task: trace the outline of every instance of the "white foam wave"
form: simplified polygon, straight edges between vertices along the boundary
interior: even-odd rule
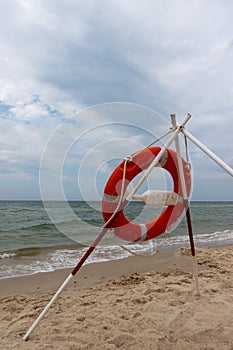
[[[2,261],[0,268],[0,278],[3,278],[15,276],[29,275],[41,272],[52,271],[63,268],[73,268],[85,253],[88,247],[80,249],[60,249],[50,252],[46,255],[36,256],[36,259],[21,259],[16,261],[12,260],[10,263],[5,260],[6,264]],[[189,246],[189,237],[187,233],[186,235],[178,235],[170,236],[166,241],[162,236],[142,244],[129,244],[125,246],[137,254],[146,255],[150,255],[151,252],[156,250],[156,247],[160,247],[160,245],[166,249],[176,249],[181,246]],[[116,244],[112,245],[101,245],[96,248],[86,262],[86,264],[90,263],[105,262],[105,261],[121,259],[130,256],[130,253],[122,249]],[[233,244],[233,230],[226,230],[221,232],[218,231],[210,233],[200,234],[194,234],[194,238],[196,246]],[[17,254],[5,252],[6,253],[0,253],[0,259],[7,259],[15,256]]]
[[[194,239],[196,244],[199,245],[204,245],[229,244],[233,244],[233,231],[231,230],[225,230],[223,231],[218,231],[209,233],[201,234],[195,234],[195,231],[194,234]],[[174,236],[169,238],[166,243],[167,246],[177,246],[182,245],[189,244],[189,239],[188,232],[186,235]]]
[[[16,254],[14,253],[0,253],[0,259],[4,259],[9,258],[16,256]]]

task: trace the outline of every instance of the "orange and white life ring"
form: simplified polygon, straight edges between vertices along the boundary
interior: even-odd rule
[[[116,236],[126,241],[133,242],[140,242],[152,239],[171,229],[176,224],[184,210],[183,200],[179,200],[175,205],[169,205],[162,211],[160,215],[151,221],[141,224],[134,223],[128,220],[124,213],[123,208],[119,209],[119,213],[111,226]],[[122,188],[122,181],[124,173],[124,169],[125,161],[123,161],[113,172],[108,180],[104,190],[104,196],[102,202],[102,214],[105,221],[106,222],[110,219],[117,208]],[[126,165],[124,188],[123,191],[125,192],[130,182],[141,172],[147,169],[155,158],[159,153],[161,149],[160,147],[149,147],[132,155],[132,160],[128,161]],[[170,173],[173,180],[173,191],[182,198],[182,193],[181,182],[179,176],[178,164],[176,152],[168,148],[158,165]],[[189,168],[182,157],[182,162],[187,194],[189,198],[191,190],[191,176]]]

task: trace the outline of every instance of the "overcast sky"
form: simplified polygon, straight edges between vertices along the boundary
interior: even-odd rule
[[[42,194],[49,193],[56,198],[56,188],[52,185],[57,181],[62,182],[63,194],[68,199],[90,198],[92,193],[101,197],[104,184],[118,160],[144,146],[169,126],[169,113],[175,113],[180,122],[188,112],[193,115],[186,128],[233,168],[232,146],[233,142],[233,24],[232,18],[233,6],[232,0],[143,0],[101,0],[96,1],[62,0],[0,0],[0,58],[1,62],[0,87],[0,199],[40,199],[39,173],[41,163],[41,174]],[[189,144],[194,176],[192,200],[233,200],[233,179],[214,163],[195,146]],[[118,104],[111,104],[104,108],[102,103],[125,102]]]

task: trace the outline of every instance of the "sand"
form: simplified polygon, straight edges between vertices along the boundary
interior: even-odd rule
[[[187,248],[182,248],[174,252],[160,253],[151,258],[142,258],[134,257],[105,263],[85,265],[77,276],[73,278],[45,317],[31,335],[28,342],[23,341],[22,337],[42,310],[70,271],[64,270],[30,276],[0,280],[0,350],[26,349],[55,349],[60,350],[83,349],[113,350],[117,349],[138,350],[209,349],[233,350],[233,250],[231,246],[218,248],[197,248],[197,256],[201,296],[197,297],[192,270],[192,259]]]

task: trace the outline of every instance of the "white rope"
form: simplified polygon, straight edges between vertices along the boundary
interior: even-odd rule
[[[123,175],[122,179],[122,183],[120,197],[116,208],[111,216],[105,223],[103,226],[103,228],[105,228],[107,227],[109,223],[116,214],[118,211],[122,203],[123,198],[124,194],[124,190],[125,180],[126,170],[127,162],[130,161],[130,158],[126,157],[124,161]],[[110,231],[110,228],[109,229]]]
[[[146,149],[150,147],[160,141],[174,131],[172,130],[174,129],[171,129],[159,138],[158,138],[144,148],[138,151],[134,154],[131,156],[129,157],[133,157],[132,158],[136,156]]]
[[[163,247],[165,244],[167,240],[168,236],[168,232],[166,232],[166,236],[164,237],[162,242],[157,246],[155,248],[152,252],[147,252],[141,253],[135,252],[130,249],[124,245],[119,242],[118,241],[118,240],[114,238],[112,233],[110,230],[110,238],[124,250],[135,256],[144,257],[151,257],[158,253]],[[135,244],[138,244],[136,241]]]

